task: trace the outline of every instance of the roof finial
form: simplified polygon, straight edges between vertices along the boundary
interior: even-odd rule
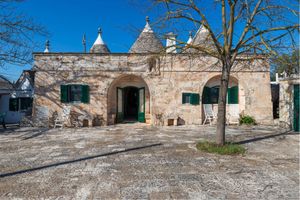
[[[49,53],[50,51],[50,41],[48,40],[46,40],[44,53]]]
[[[97,38],[94,43],[90,50],[90,52],[95,53],[110,53],[110,52],[107,46],[104,42],[101,35],[102,35],[102,30],[99,26],[98,30],[98,34]]]
[[[143,32],[153,32],[151,28],[149,23],[150,21],[149,16],[146,16],[146,24],[144,29]]]
[[[187,44],[191,44],[193,40],[192,35],[192,31],[189,31],[189,38],[187,42]]]
[[[102,30],[99,26],[98,30],[98,34],[102,34]]]
[[[83,35],[82,42],[84,50],[84,53],[86,53],[86,34],[84,33]]]

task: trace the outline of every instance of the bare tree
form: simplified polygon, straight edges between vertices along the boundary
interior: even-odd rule
[[[152,0],[153,5],[159,10],[158,13],[162,14],[158,22],[167,26],[176,26],[177,22],[181,21],[207,29],[213,48],[209,45],[196,44],[179,41],[180,47],[187,46],[196,50],[200,56],[204,54],[217,58],[221,64],[222,70],[219,97],[217,123],[217,134],[216,141],[218,145],[225,145],[226,99],[229,79],[232,67],[237,64],[239,58],[251,59],[255,59],[262,56],[267,57],[275,53],[279,50],[283,51],[287,48],[298,42],[297,37],[299,30],[299,16],[298,7],[299,1],[285,0],[217,0],[213,1],[201,0]],[[208,15],[209,12],[215,12],[215,19],[211,19],[212,14]]]
[[[22,65],[31,63],[32,59],[31,53],[36,46],[35,37],[38,35],[42,36],[46,36],[47,32],[44,27],[36,23],[30,18],[18,11],[17,4],[22,3],[24,0],[0,0],[0,67],[5,65],[6,63],[11,64]]]

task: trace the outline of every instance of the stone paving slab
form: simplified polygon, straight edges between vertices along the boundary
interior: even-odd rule
[[[0,130],[0,199],[299,199],[299,134],[285,133],[281,130],[270,127],[231,127],[227,129],[227,141],[240,142],[247,148],[247,154],[236,156],[224,156],[205,153],[197,151],[195,147],[197,140],[214,140],[215,127],[207,126],[153,127],[141,124],[122,124],[116,126],[92,128],[72,129],[45,129],[31,128],[11,129],[6,131]]]

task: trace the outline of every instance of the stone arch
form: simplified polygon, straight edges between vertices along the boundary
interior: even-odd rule
[[[146,123],[150,123],[150,110],[151,112],[150,105],[150,90],[147,83],[146,82],[141,76],[130,74],[123,74],[125,75],[121,75],[113,80],[108,88],[107,95],[107,113],[108,125],[111,125],[116,123],[117,110],[117,88],[145,88],[145,117]]]
[[[229,84],[229,88],[231,88],[235,86],[238,86],[238,104],[228,104],[228,101],[227,104],[227,111],[228,115],[227,116],[229,119],[231,123],[237,123],[239,118],[239,115],[244,113],[245,107],[245,93],[242,81],[239,80],[238,74],[234,74],[236,75],[230,75]],[[205,84],[201,86],[200,93],[202,97],[202,107],[201,105],[202,113],[202,122],[204,121],[205,117],[203,106],[204,102],[205,103],[203,100],[204,87],[208,87],[212,88],[217,87],[220,85],[221,78],[221,74],[212,74],[206,77],[208,78],[203,82]],[[217,114],[217,101],[216,103],[212,103],[213,105],[213,109]]]

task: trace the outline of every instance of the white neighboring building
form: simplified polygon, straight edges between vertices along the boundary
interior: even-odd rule
[[[15,84],[13,84],[3,76],[0,76],[0,113],[6,113],[5,122],[8,124],[19,123],[24,115],[31,115],[32,111],[32,100],[34,92],[33,84],[34,82],[34,72],[30,71],[31,70],[27,70],[22,73],[20,77]]]

